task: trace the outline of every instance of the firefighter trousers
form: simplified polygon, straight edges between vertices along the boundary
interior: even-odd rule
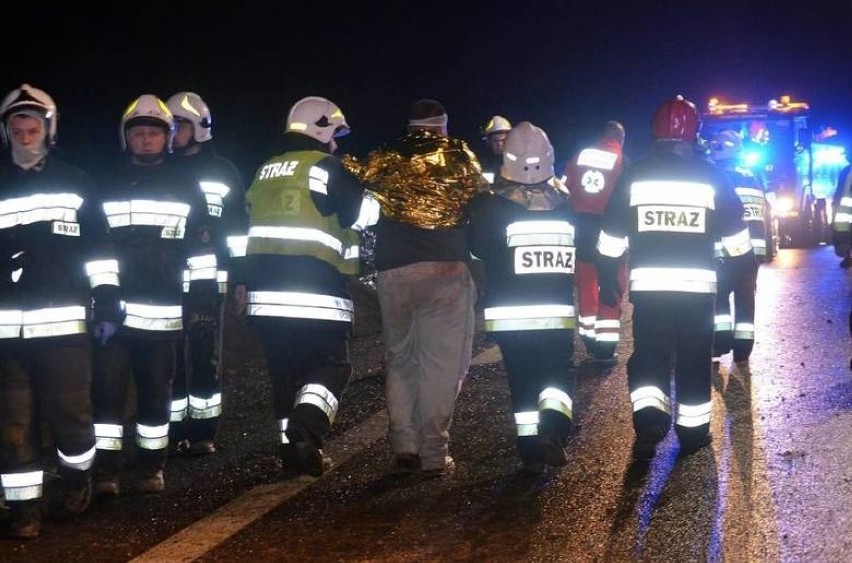
[[[212,307],[192,307],[192,299],[185,317],[185,338],[176,342],[176,368],[172,394],[171,426],[170,431],[173,444],[185,439],[191,442],[202,440],[215,440],[221,418],[223,405],[222,358],[222,343],[225,300],[219,295]]]
[[[709,432],[714,299],[714,295],[673,292],[635,292],[630,296],[633,304],[633,323],[634,351],[627,363],[628,385],[633,411],[633,424],[637,435],[653,431],[652,426],[662,426],[667,430],[671,422],[672,400],[676,399],[675,429],[681,440],[699,439]],[[672,369],[674,373],[674,394],[671,385]]]
[[[540,463],[539,437],[551,438],[563,448],[567,443],[573,417],[573,401],[576,375],[573,361],[574,349],[574,329],[554,329],[553,330],[499,331],[491,333],[500,348],[507,374],[516,428],[516,445],[520,458],[526,463]]]
[[[284,320],[257,318],[256,323],[263,346],[272,387],[274,412],[282,434],[281,443],[308,442],[316,448],[321,449],[335,417],[340,399],[348,383],[353,371],[349,358],[349,330],[339,328],[322,328]]]
[[[733,361],[748,360],[753,349],[755,328],[754,324],[756,283],[759,265],[748,262],[727,261],[719,269],[715,313],[714,356],[721,356],[733,350]],[[730,308],[733,299],[733,310]]]
[[[618,344],[620,331],[621,303],[626,284],[626,263],[624,259],[619,261],[618,272],[618,279],[620,291],[615,307],[601,303],[599,298],[600,290],[598,269],[595,262],[577,259],[576,263],[575,280],[578,310],[579,333],[588,353],[600,358],[611,358],[614,354]]]
[[[94,452],[95,440],[90,393],[92,360],[90,344],[59,345],[33,341],[17,341],[0,345],[0,431],[2,435],[2,474],[19,473],[42,470],[42,462],[41,421],[47,422],[59,462],[59,474],[70,484],[82,484],[88,477]]]
[[[136,467],[142,472],[149,472],[163,469],[166,462],[171,398],[171,388],[175,367],[175,342],[171,340],[158,340],[120,336],[108,342],[106,346],[95,346],[92,394],[95,424],[104,427],[123,428],[127,420],[128,394],[132,377],[136,389],[135,420]],[[122,433],[118,440],[106,441],[98,434],[98,449],[97,466],[106,473],[115,474],[124,460]]]

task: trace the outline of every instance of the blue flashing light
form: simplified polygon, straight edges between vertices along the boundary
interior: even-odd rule
[[[754,167],[760,163],[762,159],[762,154],[757,151],[753,151],[749,152],[745,152],[742,156],[743,163],[748,167]]]

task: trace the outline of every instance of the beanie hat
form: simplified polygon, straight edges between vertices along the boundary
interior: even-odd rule
[[[410,111],[409,118],[409,126],[425,126],[429,127],[440,126],[446,126],[448,122],[448,117],[442,104],[436,100],[428,99],[423,99],[414,103]]]

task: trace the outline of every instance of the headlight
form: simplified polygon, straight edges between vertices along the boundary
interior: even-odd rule
[[[795,202],[793,198],[788,196],[783,196],[776,199],[774,203],[773,210],[778,216],[784,216],[795,215]]]

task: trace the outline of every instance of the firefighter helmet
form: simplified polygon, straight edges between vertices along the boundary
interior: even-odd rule
[[[198,143],[202,143],[212,139],[212,115],[207,105],[199,95],[193,92],[184,91],[175,94],[168,99],[167,105],[175,119],[182,119],[191,122],[193,126],[193,139]]]
[[[163,127],[168,132],[167,150],[171,153],[172,142],[174,135],[174,118],[166,103],[153,94],[143,94],[131,102],[123,113],[119,131],[121,148],[123,152],[127,150],[125,134],[128,128],[135,125],[146,125]]]
[[[664,102],[656,109],[652,121],[652,137],[656,140],[678,140],[692,143],[696,141],[701,124],[698,112],[695,105],[679,95]]]
[[[529,185],[545,182],[554,176],[554,150],[545,132],[531,123],[526,121],[518,124],[509,131],[506,141],[501,170],[501,176],[509,181]]]
[[[54,100],[45,91],[33,87],[28,84],[23,84],[18,88],[12,91],[5,97],[0,105],[0,120],[2,120],[2,127],[0,127],[0,136],[4,145],[8,145],[9,137],[7,129],[9,117],[17,113],[25,111],[35,111],[45,119],[46,141],[48,145],[56,143],[58,114]]]
[[[350,130],[342,110],[334,103],[323,97],[309,96],[297,101],[290,110],[286,120],[285,131],[299,133],[317,139],[324,144],[328,144],[334,138],[341,137],[348,134]]]
[[[710,141],[711,156],[714,161],[721,161],[734,159],[738,158],[742,149],[742,139],[736,131],[730,130],[723,130],[715,135]]]
[[[506,118],[499,115],[494,115],[488,122],[483,129],[483,133],[486,137],[494,133],[503,132],[508,132],[512,127],[511,123]]]

